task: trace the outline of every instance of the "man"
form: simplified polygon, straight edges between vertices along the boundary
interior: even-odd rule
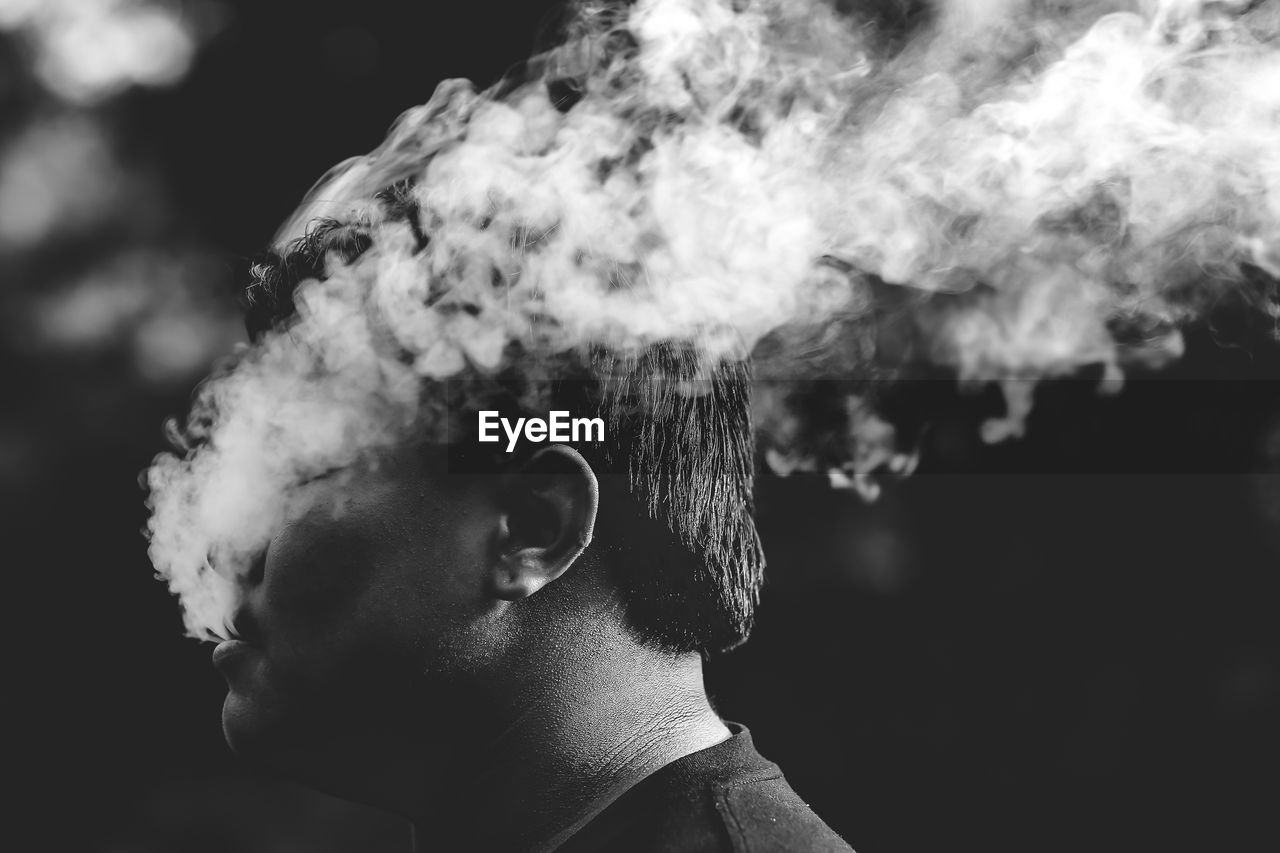
[[[849,850],[790,788],[778,767],[758,754],[745,727],[719,719],[703,687],[702,658],[746,640],[762,579],[763,559],[750,514],[753,451],[746,369],[742,364],[720,366],[697,395],[669,380],[690,379],[696,364],[676,346],[664,346],[618,363],[620,382],[560,382],[551,392],[552,405],[605,416],[604,441],[531,444],[506,455],[460,434],[449,445],[410,440],[308,483],[252,571],[242,577],[233,641],[220,644],[213,659],[231,687],[222,712],[226,738],[239,755],[332,794],[388,809],[412,820],[419,850]],[[373,243],[358,227],[328,222],[257,268],[248,324],[255,337],[288,322],[299,279],[324,277],[323,260],[333,252],[353,261]],[[494,400],[506,391],[493,379]]]

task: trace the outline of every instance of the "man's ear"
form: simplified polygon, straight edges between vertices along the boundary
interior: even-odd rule
[[[595,474],[584,458],[573,447],[552,445],[540,450],[506,478],[502,497],[503,513],[499,526],[499,543],[489,580],[493,595],[504,600],[517,600],[531,595],[563,574],[590,543],[594,529],[599,500],[599,485]]]

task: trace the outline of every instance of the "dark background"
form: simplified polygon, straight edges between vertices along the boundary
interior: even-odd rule
[[[965,850],[1280,850],[1280,634],[1274,614],[1280,595],[1280,403],[1274,382],[1280,355],[1267,330],[1224,308],[1190,333],[1188,357],[1161,381],[1137,381],[1118,397],[1101,397],[1084,381],[1045,387],[1025,440],[986,448],[977,427],[1000,403],[992,394],[960,395],[944,382],[905,388],[896,404],[909,414],[930,413],[921,469],[869,505],[814,478],[763,478],[758,501],[771,572],[755,640],[710,668],[710,686],[723,715],[749,724],[763,753],[783,765],[795,788],[862,853]],[[441,78],[464,76],[486,85],[529,52],[545,3],[258,2],[162,3],[197,33],[201,48],[179,81],[87,95],[62,89],[42,71],[41,25],[0,9],[0,503],[5,578],[4,769],[14,849],[161,852],[406,850],[408,831],[392,819],[246,772],[226,750],[218,727],[223,685],[208,663],[209,648],[182,637],[178,609],[147,563],[139,473],[164,446],[161,421],[182,411],[199,376],[240,337],[232,295],[250,260],[316,177],[339,159],[374,148],[400,110],[425,100]]]

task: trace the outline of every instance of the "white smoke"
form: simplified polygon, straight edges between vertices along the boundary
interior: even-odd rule
[[[479,94],[463,80],[443,83],[429,103],[406,113],[377,152],[341,165],[317,185],[277,238],[283,249],[320,215],[358,222],[374,246],[350,265],[332,258],[326,278],[299,289],[300,317],[205,384],[186,433],[199,444],[182,457],[162,456],[151,470],[151,558],[183,602],[190,633],[205,638],[223,630],[235,596],[233,579],[267,542],[298,483],[415,430],[433,430],[429,380],[487,373],[591,346],[628,354],[663,340],[693,343],[710,360],[752,355],[763,374],[794,379],[858,377],[887,360],[874,335],[882,293],[896,289],[914,339],[910,355],[952,369],[961,380],[1014,387],[1008,422],[989,425],[989,439],[1017,434],[1030,401],[1027,382],[1102,363],[1114,380],[1132,362],[1157,364],[1179,353],[1178,327],[1241,281],[1245,267],[1280,275],[1280,57],[1271,40],[1277,18],[1272,3],[1001,0],[939,3],[905,45],[861,15],[816,0],[642,0],[582,4],[562,46],[532,60],[526,78]],[[892,430],[852,396],[847,400],[847,459],[821,462],[802,445],[804,430],[782,396],[762,395],[760,421],[778,468],[832,468],[833,480],[865,487],[869,468],[909,469],[911,462],[892,449]],[[374,194],[409,180],[427,245]],[[1144,333],[1119,343],[1118,326]]]

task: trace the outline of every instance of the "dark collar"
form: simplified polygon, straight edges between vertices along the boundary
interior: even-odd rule
[[[723,786],[782,777],[780,767],[757,753],[748,729],[741,724],[724,721],[731,734],[728,739],[673,761],[640,780],[611,801],[600,804],[554,840],[551,849],[563,851],[610,849],[612,839],[625,838],[630,828],[646,824],[661,815],[686,812],[697,803],[711,799]]]

